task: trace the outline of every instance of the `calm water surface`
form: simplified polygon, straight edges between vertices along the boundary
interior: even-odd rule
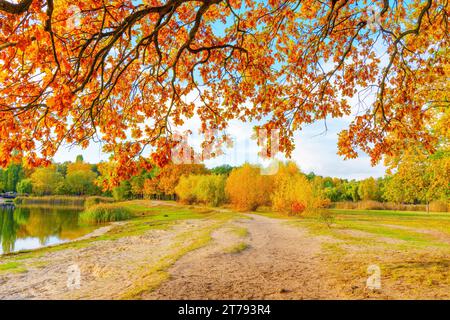
[[[81,225],[78,218],[82,208],[66,208],[46,206],[47,207],[35,206],[24,207],[18,206],[4,206],[0,205],[0,254],[8,253],[28,249],[32,249],[65,242],[75,239],[93,231],[94,226]]]

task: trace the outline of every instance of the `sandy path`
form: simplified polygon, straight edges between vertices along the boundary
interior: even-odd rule
[[[256,215],[249,215],[250,219],[243,219],[233,223],[236,227],[245,227],[248,231],[248,236],[241,238],[225,227],[220,229],[213,234],[214,241],[210,245],[190,253],[182,258],[170,269],[171,279],[163,283],[156,291],[142,295],[147,299],[314,299],[321,298],[326,299],[337,298],[341,295],[330,285],[323,270],[324,258],[321,254],[321,244],[325,239],[308,235],[307,231],[301,228],[288,226],[282,220],[269,218]],[[249,245],[247,249],[239,253],[226,253],[228,247],[243,242]]]

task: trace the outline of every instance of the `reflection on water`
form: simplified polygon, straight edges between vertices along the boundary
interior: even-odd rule
[[[79,237],[91,231],[92,227],[83,226],[79,224],[78,217],[81,210],[70,208],[40,207],[0,206],[0,254],[29,249],[33,249],[53,244],[65,242]]]

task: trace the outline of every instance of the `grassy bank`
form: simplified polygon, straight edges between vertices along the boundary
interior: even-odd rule
[[[85,197],[69,196],[40,196],[42,197],[33,196],[29,197],[19,196],[14,199],[14,203],[18,205],[48,205],[61,206],[82,207],[85,201]]]
[[[216,216],[217,212],[209,212],[206,214],[199,210],[183,207],[167,206],[163,205],[155,206],[151,204],[151,201],[139,200],[134,201],[120,202],[119,204],[131,212],[135,218],[128,221],[123,225],[116,225],[108,232],[100,236],[84,240],[74,241],[53,246],[39,248],[37,249],[25,250],[3,254],[2,257],[6,262],[7,257],[14,261],[20,261],[32,258],[40,257],[46,254],[68,249],[79,249],[87,247],[93,242],[97,241],[114,240],[130,236],[138,236],[150,230],[167,230],[173,225],[180,221],[188,219],[201,219]]]

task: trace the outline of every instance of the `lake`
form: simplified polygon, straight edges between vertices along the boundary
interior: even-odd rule
[[[50,245],[62,243],[78,238],[94,230],[96,226],[80,225],[78,217],[83,208],[70,208],[45,206],[4,206],[0,205],[0,254],[8,253],[23,250],[34,249]]]

